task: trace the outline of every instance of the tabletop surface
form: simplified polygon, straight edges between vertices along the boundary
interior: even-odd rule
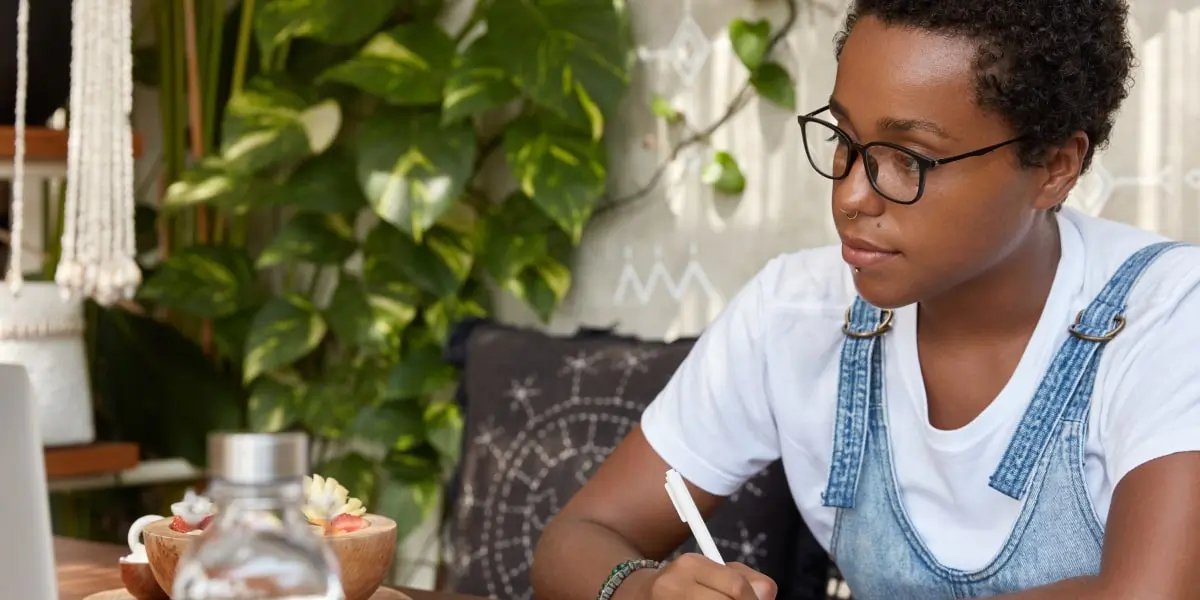
[[[127,553],[127,549],[122,546],[55,537],[54,544],[60,600],[82,600],[91,594],[122,587],[117,565],[119,558]],[[479,597],[443,592],[435,592],[398,588],[414,600],[483,600]]]

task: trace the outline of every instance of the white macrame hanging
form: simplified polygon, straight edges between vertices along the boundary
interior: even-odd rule
[[[90,297],[105,306],[133,296],[142,278],[135,257],[132,127],[130,121],[132,106],[132,0],[74,0],[72,7],[72,47],[67,189],[60,257],[55,279],[65,297]],[[24,104],[27,82],[28,1],[20,0],[18,15],[17,147],[14,158],[12,260],[7,280],[15,294],[23,283],[20,265],[21,215],[23,208]]]
[[[55,280],[68,295],[88,296],[105,305],[133,296],[142,277],[135,259],[135,245],[132,132],[130,118],[132,107],[132,0],[75,0],[73,4],[71,105],[68,144],[68,180],[61,257]]]
[[[22,260],[23,228],[24,215],[23,210],[25,146],[25,122],[28,70],[28,40],[29,0],[19,0],[17,16],[17,71],[14,137],[15,145],[13,159],[12,197],[10,215],[11,232],[10,243],[10,264],[7,276],[7,280],[14,295],[18,294],[23,283]]]

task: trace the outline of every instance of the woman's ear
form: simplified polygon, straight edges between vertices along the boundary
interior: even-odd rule
[[[1084,159],[1090,147],[1090,141],[1086,133],[1079,131],[1062,144],[1049,150],[1044,167],[1046,178],[1037,199],[1036,208],[1048,210],[1064,202],[1080,176]]]

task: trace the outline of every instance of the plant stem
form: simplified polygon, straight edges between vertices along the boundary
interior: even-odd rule
[[[164,173],[161,182],[163,192],[174,179],[175,175],[173,168],[175,164],[173,134],[173,87],[170,83],[173,79],[171,59],[171,32],[172,4],[168,2],[153,2],[152,7],[156,17],[156,29],[155,36],[158,44],[159,58],[159,104],[164,162]],[[158,244],[161,255],[164,260],[169,257],[171,246],[171,219],[163,209],[164,193],[158,194],[159,208],[156,225],[158,230]]]
[[[47,280],[52,280],[58,263],[61,257],[61,240],[63,233],[65,214],[66,188],[65,179],[60,184],[55,200],[53,225],[50,229],[50,233],[45,242],[47,250],[47,255],[43,261],[45,275]]]
[[[210,6],[213,10],[211,17],[211,28],[209,32],[208,53],[205,65],[205,80],[202,88],[204,103],[203,119],[204,135],[208,147],[215,148],[217,143],[216,136],[217,103],[222,63],[224,36],[225,2],[211,2]]]
[[[245,76],[253,25],[254,8],[255,0],[243,0],[241,19],[239,26],[232,83],[232,95],[236,95],[242,91],[245,80]]]
[[[190,148],[193,160],[199,160],[205,155],[206,149],[205,126],[203,118],[203,91],[201,87],[199,51],[197,41],[198,36],[195,6],[195,0],[183,0],[184,16],[184,51],[186,71],[186,103],[188,114]],[[196,209],[196,230],[193,232],[197,241],[202,244],[207,243],[209,237],[208,208],[200,204]]]
[[[255,0],[243,0],[241,18],[239,25],[233,74],[231,86],[231,97],[237,96],[244,87],[251,36],[253,30],[254,4]],[[230,235],[230,243],[237,247],[245,247],[248,224],[248,215],[234,215]]]
[[[189,119],[189,138],[193,160],[200,160],[205,154],[206,139],[203,118],[203,92],[200,81],[200,59],[197,45],[198,31],[195,7],[195,0],[183,0],[184,16],[186,73],[187,79],[187,104]],[[199,244],[207,244],[209,240],[209,221],[208,206],[201,205],[196,207],[194,237]],[[208,356],[213,356],[212,322],[204,319],[201,324],[200,343],[202,351]]]
[[[51,210],[50,205],[44,201],[39,203],[41,215],[41,227],[42,245],[46,250],[43,254],[41,261],[41,269],[43,278],[48,278],[47,273],[52,277],[54,260],[53,262],[52,233]],[[48,180],[43,180],[41,184],[42,192],[42,199],[50,198],[51,182]]]
[[[204,94],[204,115],[203,122],[205,130],[204,136],[209,148],[214,150],[218,148],[217,129],[219,87],[222,70],[226,2],[211,2],[210,6],[213,10],[211,25],[208,57],[206,65],[206,80],[202,90]],[[222,243],[227,226],[226,217],[219,209],[213,209],[213,243]]]
[[[180,14],[180,6],[175,6],[172,22],[172,72],[174,76],[172,81],[173,95],[171,106],[174,114],[174,131],[175,161],[171,178],[172,183],[179,179],[186,166],[188,153],[186,136],[188,132],[188,114],[187,63],[185,43],[186,33],[186,14]],[[176,223],[175,240],[179,245],[188,245],[194,241],[194,229],[195,213],[183,213],[183,218]]]

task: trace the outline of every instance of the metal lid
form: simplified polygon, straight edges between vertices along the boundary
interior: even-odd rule
[[[300,431],[270,434],[234,433],[214,433],[209,435],[208,442],[209,465],[212,476],[234,484],[252,485],[273,483],[288,479],[299,478],[308,474],[308,436]]]

